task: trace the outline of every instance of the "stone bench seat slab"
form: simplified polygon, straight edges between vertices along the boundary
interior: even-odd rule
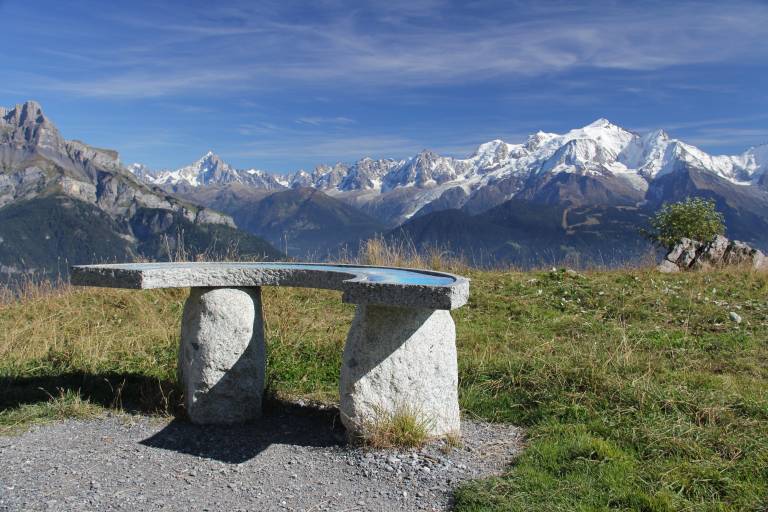
[[[431,309],[455,309],[465,304],[469,293],[469,282],[466,278],[446,273],[423,270],[355,265],[332,265],[308,263],[149,263],[92,265],[76,266],[72,268],[71,282],[76,285],[137,289],[209,287],[238,287],[282,286],[326,289],[342,291],[342,302],[357,304],[369,304]]]

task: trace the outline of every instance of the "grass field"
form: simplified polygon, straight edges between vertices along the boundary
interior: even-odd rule
[[[589,272],[466,272],[473,280],[470,304],[455,312],[459,353],[461,405],[465,416],[525,426],[529,447],[504,476],[467,485],[457,492],[457,510],[696,510],[768,510],[768,275],[743,271],[664,275],[648,270]],[[21,300],[6,299],[0,306],[0,432],[12,433],[32,423],[70,416],[88,416],[112,409],[153,414],[178,414],[180,397],[174,383],[179,324],[185,290],[141,292],[92,289],[47,290],[32,287]],[[269,358],[268,385],[273,395],[335,400],[342,346],[354,310],[332,292],[268,288],[264,292]],[[743,318],[740,324],[728,317],[731,311]]]

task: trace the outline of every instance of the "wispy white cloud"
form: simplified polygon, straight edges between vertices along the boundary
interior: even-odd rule
[[[163,102],[160,106],[174,111],[189,114],[209,114],[214,113],[218,110],[211,105],[207,106],[194,104],[187,104],[171,102]]]
[[[224,87],[223,83],[240,83],[241,75],[234,70],[225,71],[204,69],[200,70],[192,69],[186,69],[167,74],[139,72],[133,73],[120,73],[97,79],[76,79],[58,78],[30,75],[32,87],[41,89],[92,97],[137,98],[151,98],[191,92],[202,92],[211,88],[219,88]]]
[[[742,1],[725,9],[719,3],[677,2],[647,4],[596,2],[588,8],[559,3],[556,8],[538,7],[529,13],[529,5],[499,4],[492,16],[470,10],[457,19],[448,5],[432,1],[426,3],[406,2],[394,6],[383,3],[372,6],[327,2],[316,12],[303,16],[287,13],[280,3],[224,8],[188,5],[160,8],[150,15],[116,12],[107,15],[112,23],[141,38],[104,33],[99,43],[75,49],[57,49],[64,60],[78,59],[89,72],[81,74],[42,69],[33,83],[35,87],[86,96],[115,97],[149,97],[200,91],[224,91],[282,87],[328,87],[405,88],[506,79],[543,77],[573,69],[659,70],[675,66],[719,62],[759,62],[768,56],[764,27],[768,24],[768,3]]]
[[[10,3],[0,2],[0,13],[7,14],[6,37],[25,44],[0,47],[4,78],[0,91],[18,101],[34,97],[68,115],[82,117],[80,138],[99,132],[96,142],[111,142],[148,162],[195,158],[167,148],[213,146],[260,166],[357,159],[363,156],[407,157],[425,148],[459,157],[469,155],[480,142],[496,137],[520,143],[530,130],[565,130],[573,123],[606,116],[637,131],[662,127],[684,140],[709,147],[741,147],[762,141],[758,129],[768,118],[737,115],[766,110],[755,84],[765,73],[768,51],[764,27],[768,25],[768,3],[761,0],[738,0],[725,4],[698,0],[625,2],[595,0],[588,2],[507,0],[452,3],[440,0],[390,0],[382,2],[331,0],[204,3],[182,1],[114,3],[105,9],[99,1]],[[172,137],[141,137],[161,126],[176,134]],[[710,111],[733,115],[706,119],[712,99],[721,103]],[[114,130],[115,118],[122,120],[121,130]],[[201,122],[189,123],[197,113]]]
[[[662,127],[666,130],[691,129],[703,128],[715,126],[722,127],[719,129],[732,129],[736,130],[739,126],[749,122],[767,120],[768,118],[768,113],[763,113],[754,115],[727,117],[715,117],[683,122],[675,121],[665,123]],[[659,128],[661,126],[634,126],[635,131],[648,131]]]
[[[686,142],[699,146],[711,146],[720,147],[728,145],[744,144],[744,151],[750,146],[768,144],[768,129],[762,128],[749,129],[729,127],[723,128],[708,128],[699,130],[684,138]]]
[[[245,124],[241,124],[238,128],[237,132],[241,135],[247,137],[256,135],[273,134],[283,132],[286,130],[274,123],[266,122],[261,122],[253,122]]]
[[[306,117],[297,118],[296,123],[306,125],[316,126],[327,125],[345,125],[356,124],[355,120],[350,118],[341,116],[335,117],[306,116]]]

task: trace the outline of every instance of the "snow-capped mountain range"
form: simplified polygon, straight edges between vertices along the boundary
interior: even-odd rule
[[[261,170],[253,169],[238,170],[226,163],[217,155],[210,151],[194,163],[176,170],[165,170],[153,171],[143,164],[135,163],[128,166],[129,171],[147,183],[160,186],[167,185],[178,185],[183,184],[193,187],[213,185],[224,185],[232,183],[240,183],[270,190],[285,188],[285,184],[278,182],[274,176]]]
[[[311,187],[361,208],[390,225],[396,225],[414,216],[438,209],[465,207],[474,212],[484,211],[514,197],[547,202],[560,201],[582,204],[592,201],[583,191],[563,197],[563,188],[570,179],[586,178],[598,183],[601,191],[596,200],[628,205],[642,203],[652,182],[682,169],[693,169],[711,174],[737,187],[765,187],[768,164],[768,144],[754,147],[737,156],[712,156],[694,146],[670,137],[662,129],[643,134],[634,133],[601,118],[585,126],[562,134],[539,132],[533,134],[523,143],[511,144],[499,139],[484,143],[468,158],[461,159],[440,155],[426,150],[404,160],[364,158],[351,164],[319,165],[311,173],[303,170],[286,176],[255,169],[236,170],[210,152],[192,165],[173,171],[153,171],[137,163],[128,168],[138,177],[155,185],[177,187],[201,187],[238,183],[268,190],[277,190],[294,187]]]

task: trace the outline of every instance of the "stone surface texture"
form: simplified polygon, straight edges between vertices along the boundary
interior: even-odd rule
[[[342,421],[348,430],[356,434],[366,433],[377,422],[391,414],[406,412],[418,415],[427,425],[432,436],[460,432],[460,421],[457,389],[458,379],[454,323],[448,311],[364,305],[358,305],[344,350],[340,381],[340,409]]]
[[[193,422],[199,424],[228,424],[245,422],[260,416],[265,377],[265,352],[260,288],[192,288],[184,308],[179,355],[179,375],[184,391],[187,413]]]
[[[727,266],[746,266],[758,270],[768,270],[768,260],[761,251],[753,248],[743,242],[730,240],[723,236],[718,235],[705,244],[697,241],[684,238],[669,252],[657,268],[659,271],[667,273],[683,270],[696,270],[722,267]]]
[[[141,289],[158,288],[287,286],[329,289],[343,291],[343,302],[358,304],[372,304],[431,309],[455,309],[465,304],[469,294],[469,281],[464,277],[434,271],[370,266],[285,263],[142,263],[77,266],[72,269],[71,282],[76,285]]]
[[[680,267],[679,267],[674,263],[664,258],[657,267],[657,271],[664,273],[675,273],[680,271]]]

